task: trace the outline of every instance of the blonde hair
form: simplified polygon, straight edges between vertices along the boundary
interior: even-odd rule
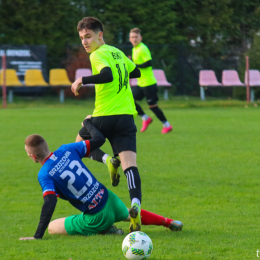
[[[37,159],[41,160],[45,159],[49,152],[48,144],[47,143],[42,136],[35,134],[28,136],[25,140],[25,145],[29,148],[31,153],[35,155]]]
[[[130,33],[136,33],[141,35],[141,30],[138,28],[134,28],[130,30]]]

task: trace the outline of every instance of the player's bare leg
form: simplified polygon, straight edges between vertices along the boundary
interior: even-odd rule
[[[141,230],[141,219],[140,215],[141,211],[141,181],[136,162],[136,153],[132,151],[125,151],[120,153],[119,154],[123,170],[127,178],[128,187],[130,195],[131,203],[131,208],[129,209],[130,221],[130,232]]]
[[[90,153],[89,158],[90,158],[99,162],[101,162],[107,165],[111,180],[112,186],[117,186],[119,183],[120,179],[120,175],[118,171],[120,166],[120,162],[119,158],[113,157],[103,152],[102,150],[98,149]],[[85,140],[78,134],[76,138],[75,142],[79,142]],[[95,159],[98,158],[100,159]]]
[[[49,234],[57,234],[66,235],[68,234],[66,230],[65,229],[65,218],[60,218],[58,219],[57,219],[51,222],[50,223],[48,227],[48,230]]]

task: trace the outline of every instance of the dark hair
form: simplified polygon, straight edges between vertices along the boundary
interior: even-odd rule
[[[93,17],[84,17],[83,19],[78,22],[77,30],[78,32],[83,30],[84,29],[88,29],[94,31],[96,33],[100,31],[104,32],[103,31],[103,25],[97,18]]]
[[[141,35],[141,30],[138,28],[134,28],[130,30],[130,33],[136,33]]]

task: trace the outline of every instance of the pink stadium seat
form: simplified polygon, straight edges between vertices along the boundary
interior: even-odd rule
[[[260,72],[257,70],[249,70],[249,78],[250,94],[250,101],[253,102],[254,102],[254,96],[255,98],[254,92],[254,88],[252,87],[256,87],[259,86],[260,88]],[[245,84],[247,84],[247,73],[245,70]]]
[[[239,86],[243,87],[246,85],[240,81],[237,71],[233,70],[224,70],[222,73],[222,82],[223,86]]]
[[[260,72],[257,70],[249,70],[249,85],[252,86],[260,86]],[[245,85],[247,82],[247,74],[245,70]]]
[[[200,70],[199,76],[200,94],[201,100],[205,101],[205,91],[204,87],[221,87],[224,86],[220,83],[219,83],[217,79],[214,71],[212,70]]]
[[[222,86],[222,84],[218,82],[214,71],[212,70],[201,70],[199,74],[199,85],[204,87],[207,86],[213,86],[211,87],[218,86]]]
[[[133,79],[129,79],[130,86],[132,87],[133,86],[137,86],[137,79],[135,78],[131,78]]]
[[[154,69],[153,72],[155,77],[157,81],[157,86],[170,87],[173,85],[167,81],[164,71],[159,69]]]
[[[79,77],[90,76],[92,75],[92,73],[91,69],[77,69],[75,75],[75,80],[79,78]],[[85,85],[81,85],[84,87],[93,87],[96,85],[92,84],[89,84]]]
[[[164,71],[159,69],[154,69],[153,72],[155,77],[157,81],[157,86],[160,87],[164,87],[164,99],[167,100],[168,100],[168,88],[172,86],[172,84],[167,81]]]

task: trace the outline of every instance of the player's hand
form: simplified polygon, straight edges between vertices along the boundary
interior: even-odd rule
[[[132,58],[129,54],[129,56],[127,56],[131,61],[132,59]]]
[[[82,77],[78,78],[73,84],[72,83],[71,90],[74,94],[76,97],[78,95],[78,91],[80,88],[82,84]]]
[[[34,240],[36,238],[32,237],[23,237],[18,240]]]
[[[92,116],[93,115],[89,115],[84,119],[90,119]],[[84,127],[83,121],[81,125],[83,126],[81,127]]]

